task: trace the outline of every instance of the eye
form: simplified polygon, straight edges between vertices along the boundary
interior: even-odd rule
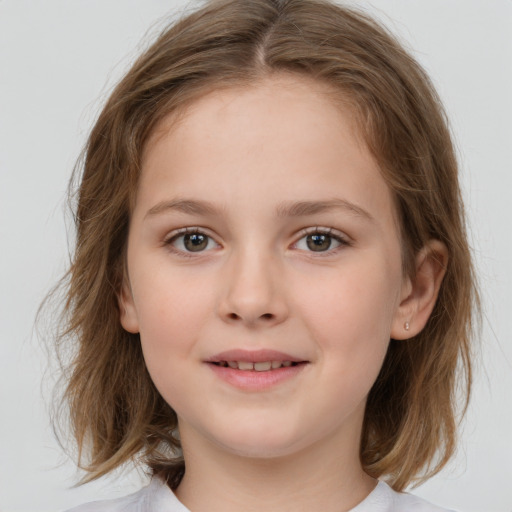
[[[324,230],[316,228],[312,231],[311,231],[297,241],[294,247],[297,249],[312,252],[327,252],[332,251],[342,246],[349,245],[347,240],[340,235],[334,235],[330,229]]]
[[[189,253],[198,252],[203,252],[218,247],[218,244],[208,235],[198,230],[192,230],[188,229],[169,237],[164,243],[179,252]]]

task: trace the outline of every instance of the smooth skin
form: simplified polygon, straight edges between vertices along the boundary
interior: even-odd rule
[[[366,399],[380,369],[391,337],[398,341],[416,335],[424,326],[435,303],[447,259],[446,248],[434,240],[417,256],[415,278],[402,275],[401,240],[392,195],[356,128],[351,112],[334,104],[325,86],[291,74],[272,75],[249,87],[217,90],[194,102],[177,122],[172,116],[158,127],[145,149],[140,184],[130,226],[127,257],[128,277],[120,295],[121,321],[126,331],[139,332],[146,364],[157,389],[177,413],[186,464],[186,473],[175,494],[191,511],[347,511],[363,500],[377,483],[363,471],[359,458],[359,444]],[[308,362],[296,376],[262,391],[244,391],[220,379],[205,361],[215,354],[232,349],[274,349]]]

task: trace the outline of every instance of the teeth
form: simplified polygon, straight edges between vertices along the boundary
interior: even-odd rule
[[[262,362],[254,363],[254,370],[259,371],[267,371],[271,369],[272,365],[273,364],[269,361],[270,362]]]
[[[292,366],[292,361],[270,361],[251,363],[253,362],[224,361],[220,361],[218,364],[223,367],[228,367],[233,369],[237,369],[245,371],[256,371],[260,372],[267,371],[284,367],[288,367]]]

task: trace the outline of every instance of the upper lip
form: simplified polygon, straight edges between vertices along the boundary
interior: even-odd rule
[[[259,362],[278,361],[304,362],[306,360],[279,351],[266,349],[254,350],[234,349],[226,351],[213,355],[204,361],[211,363],[225,361],[252,362],[255,363]]]

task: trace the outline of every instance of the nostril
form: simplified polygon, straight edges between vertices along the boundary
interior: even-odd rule
[[[261,314],[259,318],[265,320],[270,320],[274,319],[274,314],[270,313]],[[228,318],[231,320],[238,320],[242,319],[242,317],[236,313],[232,312],[228,314]]]

